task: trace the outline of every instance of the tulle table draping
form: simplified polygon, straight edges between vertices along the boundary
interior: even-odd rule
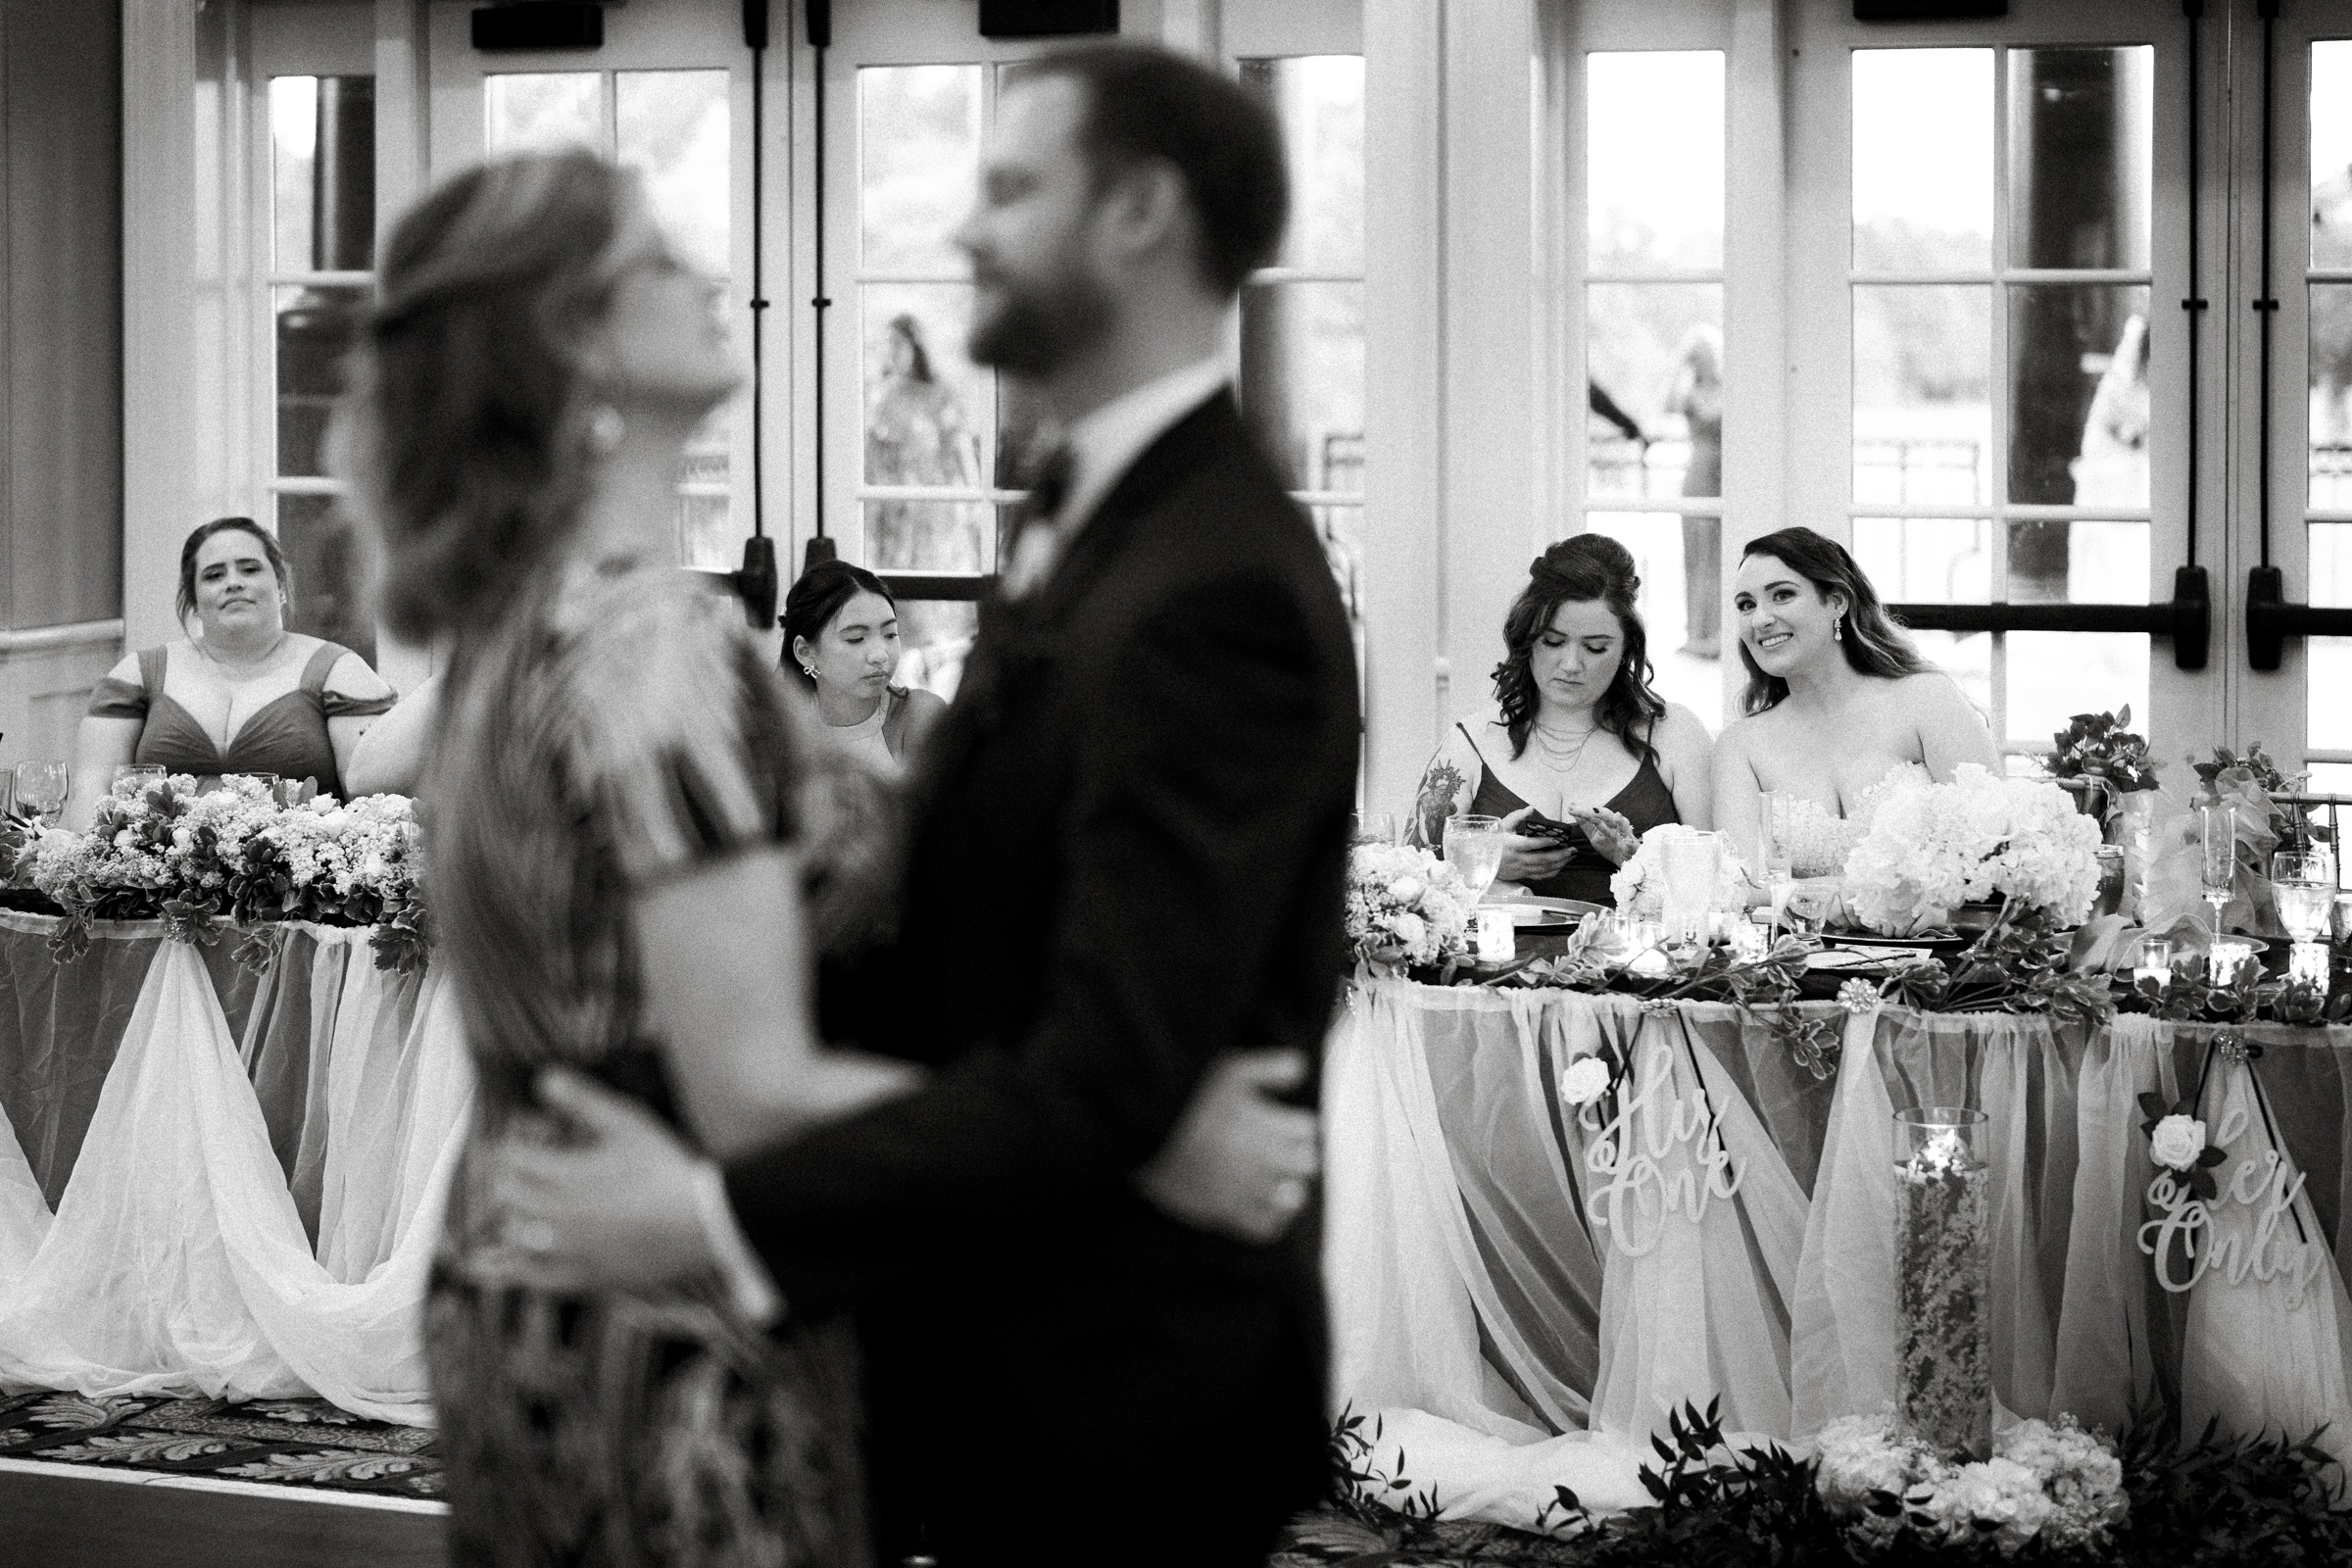
[[[2260,1026],[2229,1032],[2259,1052],[2226,1050],[2222,1030],[2125,1017],[2092,1031],[2029,1016],[1805,1009],[1842,1020],[1840,1070],[1819,1081],[1762,1024],[1722,1004],[1648,1010],[1627,997],[1371,982],[1352,986],[1326,1063],[1327,1265],[1335,1320],[1334,1403],[1379,1421],[1372,1464],[1436,1492],[1445,1515],[1528,1525],[1566,1484],[1591,1507],[1638,1504],[1648,1437],[1682,1403],[1719,1399],[1726,1431],[1802,1444],[1834,1417],[1887,1408],[1896,1383],[1892,1111],[1911,1104],[1970,1105],[1985,1111],[1991,1178],[1991,1368],[2000,1418],[2073,1414],[2114,1430],[2145,1402],[2165,1400],[2190,1424],[2305,1434],[2322,1424],[2352,1458],[2352,1316],[2334,1255],[2352,1212],[2352,1030]],[[2151,1089],[2172,1105],[2187,1095],[2229,1156],[2199,1269],[2160,1246],[2179,1292],[2160,1284],[2153,1164],[2136,1096]],[[1614,1098],[1582,1114],[1559,1096],[1569,1064],[1603,1048],[1630,1068]]]
[[[100,924],[84,956],[60,966],[43,946],[53,920],[0,912],[0,1388],[57,1388],[94,1396],[172,1392],[237,1398],[316,1394],[370,1419],[430,1424],[417,1325],[435,1231],[470,1106],[472,1083],[454,999],[437,968],[404,976],[377,969],[365,931],[292,924],[272,929],[272,955],[258,975],[232,962],[227,939],[207,949],[165,940],[155,922]]]

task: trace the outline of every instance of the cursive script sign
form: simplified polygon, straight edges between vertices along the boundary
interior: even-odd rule
[[[1645,1237],[1636,1237],[1631,1221],[1637,1217],[1661,1221],[1680,1212],[1694,1225],[1702,1220],[1711,1200],[1734,1198],[1740,1180],[1716,1130],[1716,1117],[1703,1092],[1674,1094],[1672,1051],[1655,1039],[1636,1049],[1628,1077],[1638,1088],[1618,1095],[1614,1113],[1603,1123],[1597,1121],[1598,1104],[1585,1106],[1579,1121],[1596,1135],[1585,1152],[1584,1165],[1601,1181],[1587,1198],[1587,1212],[1595,1224],[1610,1231],[1616,1249],[1628,1255],[1640,1256],[1655,1247],[1659,1232],[1653,1224]]]
[[[2301,1172],[2290,1177],[2280,1153],[2275,1149],[2265,1154],[2235,1161],[2216,1202],[2229,1199],[2256,1211],[2251,1227],[2218,1225],[2211,1206],[2170,1169],[2160,1169],[2145,1195],[2160,1216],[2141,1225],[2138,1235],[2139,1250],[2154,1258],[2157,1281],[2167,1292],[2187,1293],[2209,1274],[2217,1274],[2230,1285],[2282,1278],[2289,1282],[2283,1305],[2297,1309],[2326,1261],[2325,1253],[2293,1228],[2291,1215],[2307,1180]],[[2248,1119],[2243,1108],[2233,1106],[2223,1115],[2215,1143],[2227,1147],[2243,1135]]]

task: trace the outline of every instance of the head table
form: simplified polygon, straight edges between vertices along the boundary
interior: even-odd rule
[[[2111,1430],[2159,1399],[2186,1426],[2303,1434],[2332,1422],[2324,1444],[2352,1459],[2352,1312],[2334,1257],[2352,1200],[2352,1029],[2257,1025],[2228,1030],[2122,1015],[2095,1029],[2024,1015],[1799,1004],[1843,1022],[1835,1074],[1817,1078],[1755,1017],[1725,1004],[1657,1004],[1577,991],[1425,985],[1379,977],[1351,985],[1325,1064],[1327,1263],[1335,1320],[1334,1405],[1378,1420],[1374,1465],[1435,1494],[1442,1516],[1531,1526],[1564,1484],[1594,1509],[1645,1504],[1638,1471],[1672,1410],[1719,1399],[1725,1431],[1801,1445],[1837,1416],[1884,1411],[1894,1402],[1898,1338],[1893,1113],[1909,1105],[1965,1105],[1986,1112],[1991,1271],[1990,1337],[1996,1418],[2074,1416]],[[2138,1095],[2151,1090],[2171,1107],[2188,1094],[2227,1155],[2211,1231],[2191,1267],[2145,1195],[2156,1172]],[[1562,1102],[1561,1083],[1572,1062],[1606,1046],[1630,1067],[1610,1114]]]
[[[257,970],[235,960],[236,933],[204,947],[166,939],[162,922],[97,922],[85,954],[61,964],[47,951],[55,917],[0,910],[0,1391],[57,1388],[93,1396],[174,1393],[237,1398],[318,1395],[363,1417],[429,1425],[418,1318],[441,1205],[462,1143],[473,1087],[455,1002],[437,967],[398,974],[375,964],[368,929],[291,923],[265,928],[270,952]]]

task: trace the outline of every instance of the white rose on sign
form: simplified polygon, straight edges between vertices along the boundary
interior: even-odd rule
[[[1567,1103],[1580,1107],[1596,1102],[1609,1088],[1612,1075],[1608,1064],[1597,1056],[1586,1055],[1573,1062],[1562,1076],[1560,1095]]]
[[[2207,1144],[2206,1124],[2185,1114],[2176,1113],[2165,1116],[2158,1122],[2151,1135],[2151,1151],[2156,1163],[2178,1170],[2188,1170],[2195,1166]]]

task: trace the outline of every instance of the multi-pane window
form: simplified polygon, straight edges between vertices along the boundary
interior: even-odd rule
[[[2312,44],[2309,108],[2310,247],[2306,260],[2308,299],[2308,476],[2307,507],[2309,602],[2315,606],[2352,607],[2352,40],[2328,40]],[[2352,789],[2352,708],[2340,695],[2352,686],[2352,639],[2313,638],[2308,642],[2306,746],[2316,788]]]
[[[984,127],[993,111],[998,74],[979,63],[864,67],[858,72],[858,186],[856,311],[864,432],[855,494],[864,565],[881,572],[978,579],[997,570],[1000,509],[1017,503],[1036,423],[992,372],[970,364],[965,351],[973,294],[968,266],[951,237],[972,203]],[[972,598],[901,598],[902,681],[952,696],[977,626]]]
[[[577,145],[610,157],[637,173],[654,213],[685,252],[685,259],[724,287],[731,269],[731,168],[730,73],[722,68],[494,74],[484,76],[484,148],[489,155]],[[736,565],[743,529],[735,520],[731,456],[744,405],[740,399],[719,410],[689,444],[676,507],[680,564],[725,570]]]
[[[1240,80],[1271,108],[1284,129],[1293,200],[1290,225],[1275,264],[1250,276],[1241,296],[1239,395],[1242,407],[1285,472],[1287,482],[1316,524],[1353,623],[1360,629],[1364,451],[1363,188],[1364,69],[1360,54],[1242,60]]]
[[[903,679],[952,696],[975,628],[978,585],[998,569],[1001,536],[1050,430],[1014,383],[969,362],[965,350],[973,296],[968,265],[950,238],[972,202],[981,144],[1012,63],[862,66],[857,74],[857,247],[853,296],[863,435],[854,492],[861,559],[870,569],[922,580],[935,597],[902,594]],[[1363,425],[1362,59],[1356,54],[1243,60],[1240,77],[1283,122],[1296,204],[1282,255],[1248,280],[1241,302],[1238,397],[1318,526],[1351,612],[1359,603]]]
[[[1719,708],[1720,664],[1726,646],[1720,563],[1724,413],[1725,56],[1718,50],[1592,53],[1586,57],[1585,172],[1586,209],[1585,325],[1586,525],[1627,544],[1642,578],[1640,604],[1660,692],[1712,719]]]
[[[363,550],[355,526],[338,504],[342,486],[328,474],[325,433],[342,384],[342,368],[368,297],[375,219],[374,80],[370,75],[278,75],[270,79],[267,91],[269,212],[267,238],[274,424],[265,487],[294,588],[286,623],[293,629],[341,643],[373,661],[376,631],[366,602]]]
[[[1858,560],[1890,602],[2146,603],[2150,577],[2149,382],[2152,47],[1856,49],[1851,56],[1852,542]],[[2086,699],[2147,710],[2149,640],[2142,634],[2022,632],[1917,635],[1923,650],[1957,676],[2011,747],[2038,749]]]

